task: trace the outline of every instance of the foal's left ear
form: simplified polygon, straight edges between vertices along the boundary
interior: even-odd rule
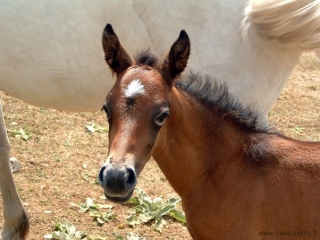
[[[161,67],[162,71],[167,79],[168,82],[170,87],[172,87],[175,79],[183,72],[187,64],[188,59],[190,54],[190,42],[189,38],[187,34],[184,30],[182,30],[178,38],[174,43],[171,48],[168,54],[165,58],[163,62]]]
[[[119,74],[123,71],[125,70],[132,65],[132,61],[127,53],[121,45],[119,40],[112,27],[111,24],[107,24],[103,32],[102,42],[105,55],[105,59],[112,71],[118,75]]]

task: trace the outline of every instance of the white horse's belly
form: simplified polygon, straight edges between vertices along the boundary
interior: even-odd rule
[[[106,23],[110,22],[121,39],[125,48],[132,54],[149,46],[161,54],[166,54],[171,42],[175,40],[181,29],[185,29],[191,39],[191,57],[188,69],[205,74],[211,74],[221,81],[227,81],[231,90],[241,101],[250,105],[254,105],[265,113],[271,108],[298,59],[300,52],[290,50],[281,50],[266,41],[254,35],[245,43],[242,38],[241,22],[246,1],[233,0],[210,1],[168,1],[164,3],[160,1],[107,1],[103,0],[89,1],[37,1],[29,2],[0,0],[0,90],[34,105],[72,111],[90,111],[99,110],[114,80],[106,68],[101,43],[101,33]]]

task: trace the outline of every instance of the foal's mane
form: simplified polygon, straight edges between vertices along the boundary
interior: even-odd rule
[[[217,80],[208,75],[202,76],[196,74],[192,72],[181,78],[177,81],[175,86],[180,90],[195,98],[196,99],[213,111],[217,111],[224,119],[234,123],[236,125],[241,129],[248,131],[268,133],[271,133],[271,129],[269,127],[267,123],[259,122],[259,112],[253,108],[245,107],[237,100],[235,96],[230,93],[227,84],[218,82]]]
[[[201,76],[192,72],[178,79],[175,85],[176,88],[195,98],[196,99],[213,111],[217,111],[227,120],[232,122],[241,129],[248,131],[270,133],[272,132],[267,123],[262,123],[258,121],[259,111],[252,109],[243,107],[243,105],[230,93],[226,83],[220,83],[208,75],[202,76]],[[137,65],[146,65],[154,68],[159,69],[159,64],[160,62],[158,56],[148,49],[138,53],[135,57],[135,61]]]

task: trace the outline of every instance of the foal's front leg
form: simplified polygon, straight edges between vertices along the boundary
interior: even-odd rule
[[[0,190],[2,195],[3,203],[3,207],[4,225],[1,233],[0,240],[25,240],[29,229],[29,221],[28,217],[19,197],[13,177],[12,172],[9,161],[10,159],[10,144],[8,139],[6,130],[4,122],[3,114],[0,101]]]

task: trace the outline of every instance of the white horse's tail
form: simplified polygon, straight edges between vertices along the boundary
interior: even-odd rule
[[[254,27],[258,34],[264,37],[286,45],[293,45],[306,50],[312,50],[320,47],[320,0],[250,0],[249,6],[246,8],[244,22],[246,30],[250,25]]]

